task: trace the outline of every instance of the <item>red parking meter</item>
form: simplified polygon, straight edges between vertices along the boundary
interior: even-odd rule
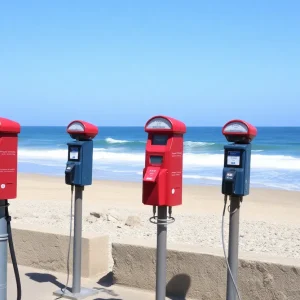
[[[152,223],[157,224],[157,249],[156,272],[156,300],[164,300],[166,295],[166,274],[167,240],[167,225],[175,220],[172,216],[172,207],[177,206],[182,204],[182,180],[183,158],[183,135],[186,131],[186,127],[184,123],[169,117],[163,116],[155,116],[148,121],[145,126],[145,130],[148,134],[145,158],[145,167],[143,171],[143,185],[142,200],[144,204],[153,206],[153,217],[149,219]],[[158,207],[158,213],[156,217],[156,207]],[[166,214],[169,207],[169,216]]]
[[[0,299],[7,300],[7,259],[8,253],[7,248],[7,243],[9,240],[9,245],[10,253],[14,269],[17,286],[17,299],[21,299],[21,285],[17,262],[13,244],[13,240],[11,226],[11,218],[8,209],[9,206],[8,199],[14,199],[17,195],[17,161],[18,139],[18,135],[20,132],[20,124],[16,122],[4,118],[0,118],[0,288]]]
[[[18,123],[4,118],[0,118],[0,199],[12,199],[16,198],[17,194],[17,161],[18,139],[18,135],[20,132],[20,124]]]
[[[186,127],[184,123],[169,117],[157,116],[150,119],[145,126],[145,130],[148,134],[148,137],[146,146],[145,167],[143,171],[143,202],[145,205],[160,206],[176,206],[182,204],[182,179],[183,157],[183,135],[186,131]]]

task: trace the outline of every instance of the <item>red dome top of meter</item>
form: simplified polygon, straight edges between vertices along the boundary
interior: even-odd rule
[[[19,123],[16,122],[5,118],[1,118],[0,116],[0,133],[12,133],[16,134],[20,133],[21,128]]]
[[[76,121],[72,121],[67,127],[67,131],[70,135],[71,137],[75,139],[82,140],[93,139],[98,133],[98,127],[90,123],[80,120],[74,120]]]
[[[182,122],[173,118],[165,116],[154,116],[148,120],[145,126],[145,131],[148,132],[161,132],[182,133],[182,134],[186,132],[186,125]]]
[[[233,120],[226,123],[223,128],[222,131],[223,134],[229,142],[244,143],[249,143],[256,137],[257,133],[257,128],[252,125],[242,120]]]

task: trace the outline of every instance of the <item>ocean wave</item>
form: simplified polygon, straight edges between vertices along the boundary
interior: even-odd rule
[[[188,175],[183,175],[183,178],[186,179],[201,179],[213,181],[222,181],[222,178],[221,177],[211,176],[206,176],[196,175],[192,175],[186,174]]]
[[[143,147],[146,143],[146,140],[142,141],[136,140],[132,141],[128,140],[120,140],[109,137],[104,139],[104,142],[108,144],[131,144],[132,147],[132,144],[139,145],[143,145]],[[212,146],[216,144],[211,142],[192,141],[184,141],[184,145],[185,147],[194,148]],[[99,140],[101,141],[96,141],[96,145],[99,144],[99,145],[103,144],[103,140]]]
[[[118,139],[110,137],[108,137],[104,139],[98,139],[94,140],[94,147],[95,149],[100,148],[123,147],[128,147],[128,149],[132,148],[136,148],[138,149],[142,148],[145,144],[145,142],[132,140]]]
[[[132,141],[125,140],[121,140],[115,139],[109,137],[104,140],[109,144],[121,144],[128,143],[132,143]]]
[[[136,175],[136,171],[128,170],[112,170],[113,173],[135,173]],[[142,172],[141,173],[142,175]]]
[[[278,155],[271,155],[253,154],[251,157],[251,167],[258,169],[273,169],[300,170],[300,158],[290,156]],[[188,153],[184,155],[184,165],[198,167],[202,166],[207,167],[222,167],[224,162],[224,154],[188,154]]]
[[[251,160],[251,167],[259,169],[270,169],[274,170],[278,169],[295,170],[300,170],[300,158],[290,156],[278,155],[271,155],[253,154]],[[112,152],[104,149],[100,150],[99,149],[94,151],[94,164],[111,164],[118,163],[135,165],[133,164],[143,165],[145,157],[144,153],[128,153],[120,152],[122,153]],[[19,161],[24,162],[31,162],[40,161],[49,162],[56,161],[65,162],[67,159],[67,150],[39,150],[19,149]],[[224,162],[224,158],[223,154],[203,154],[185,153],[183,161],[185,167],[190,169],[202,167],[222,167]]]
[[[184,144],[184,146],[191,148],[196,148],[201,147],[212,146],[216,144],[214,143],[207,142],[203,142],[197,141],[198,142],[192,141],[185,141]]]
[[[251,184],[254,186],[263,187],[274,189],[280,189],[290,191],[299,191],[300,189],[300,184],[298,183],[277,182],[265,182],[253,180],[251,180]]]

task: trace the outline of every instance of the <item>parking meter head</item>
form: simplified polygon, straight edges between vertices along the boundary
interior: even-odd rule
[[[146,122],[145,130],[148,134],[146,146],[145,161],[145,166],[143,170],[143,202],[145,205],[160,206],[174,206],[182,204],[182,179],[183,157],[183,136],[186,131],[186,127],[184,123],[176,119],[165,116],[154,116]]]
[[[14,121],[4,118],[0,118],[0,199],[15,199],[17,196],[17,176],[18,154],[18,135],[21,130],[20,124]]]
[[[98,127],[92,124],[85,121],[79,120],[74,120],[76,121],[72,121],[67,127],[67,131],[71,137],[72,139],[81,140],[89,140],[94,139],[94,138],[98,133]]]
[[[223,135],[226,137],[227,141],[237,143],[242,143],[240,144],[246,143],[244,144],[249,143],[256,137],[257,133],[257,128],[252,125],[251,124],[241,120],[231,120],[225,124],[222,130]]]

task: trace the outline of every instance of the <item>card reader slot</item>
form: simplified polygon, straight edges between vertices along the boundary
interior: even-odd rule
[[[65,183],[71,185],[74,183],[75,166],[75,164],[71,164],[73,165],[67,165],[65,172]]]
[[[229,195],[233,195],[235,192],[236,174],[236,170],[232,169],[230,169],[225,173],[224,184],[224,194]]]

